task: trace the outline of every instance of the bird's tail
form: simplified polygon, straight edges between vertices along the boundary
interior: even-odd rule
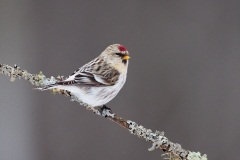
[[[46,85],[41,87],[35,88],[35,89],[43,91],[46,90],[52,89],[58,84],[49,84],[51,85]]]

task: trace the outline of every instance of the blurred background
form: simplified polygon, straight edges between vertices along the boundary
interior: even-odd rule
[[[238,159],[240,128],[240,106],[240,62],[240,44],[240,1],[236,0],[225,1],[221,0],[215,1],[207,0],[195,1],[191,0],[153,1],[112,1],[108,0],[102,1],[75,1],[0,0],[0,63],[12,65],[16,64],[32,73],[37,73],[41,70],[47,76],[69,75],[75,70],[98,55],[109,45],[115,43],[123,44],[129,51],[131,55],[127,83],[116,98],[108,104],[114,112],[127,119],[135,121],[150,129],[164,131],[171,141],[180,143],[185,149],[206,153],[210,159]],[[90,160],[155,159],[161,159],[162,152],[158,150],[153,152],[147,150],[152,144],[131,135],[128,131],[105,119],[95,115],[74,102],[60,95],[53,95],[49,92],[37,92],[30,83],[22,79],[11,83],[7,76],[0,75],[0,160],[73,160],[86,159]]]

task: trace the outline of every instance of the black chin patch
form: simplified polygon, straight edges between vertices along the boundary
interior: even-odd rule
[[[122,60],[122,63],[126,64],[127,62],[127,60]]]

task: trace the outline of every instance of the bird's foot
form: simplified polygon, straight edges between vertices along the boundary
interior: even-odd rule
[[[103,110],[101,111],[108,110],[112,113],[112,112],[111,108],[110,108],[105,105],[104,105],[99,109]]]
[[[101,106],[103,107],[100,107],[97,109],[98,113],[95,113],[102,116],[106,118],[109,117],[110,117],[114,118],[114,114],[113,114],[111,109],[105,105]]]

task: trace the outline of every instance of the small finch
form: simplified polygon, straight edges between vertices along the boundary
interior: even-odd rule
[[[126,48],[119,44],[112,44],[105,49],[98,57],[81,67],[63,81],[59,81],[54,84],[44,86],[39,90],[59,89],[66,90],[70,92],[76,96],[79,100],[88,105],[92,107],[99,107],[103,106],[110,101],[116,96],[123,86],[126,80],[127,74],[129,54]]]

